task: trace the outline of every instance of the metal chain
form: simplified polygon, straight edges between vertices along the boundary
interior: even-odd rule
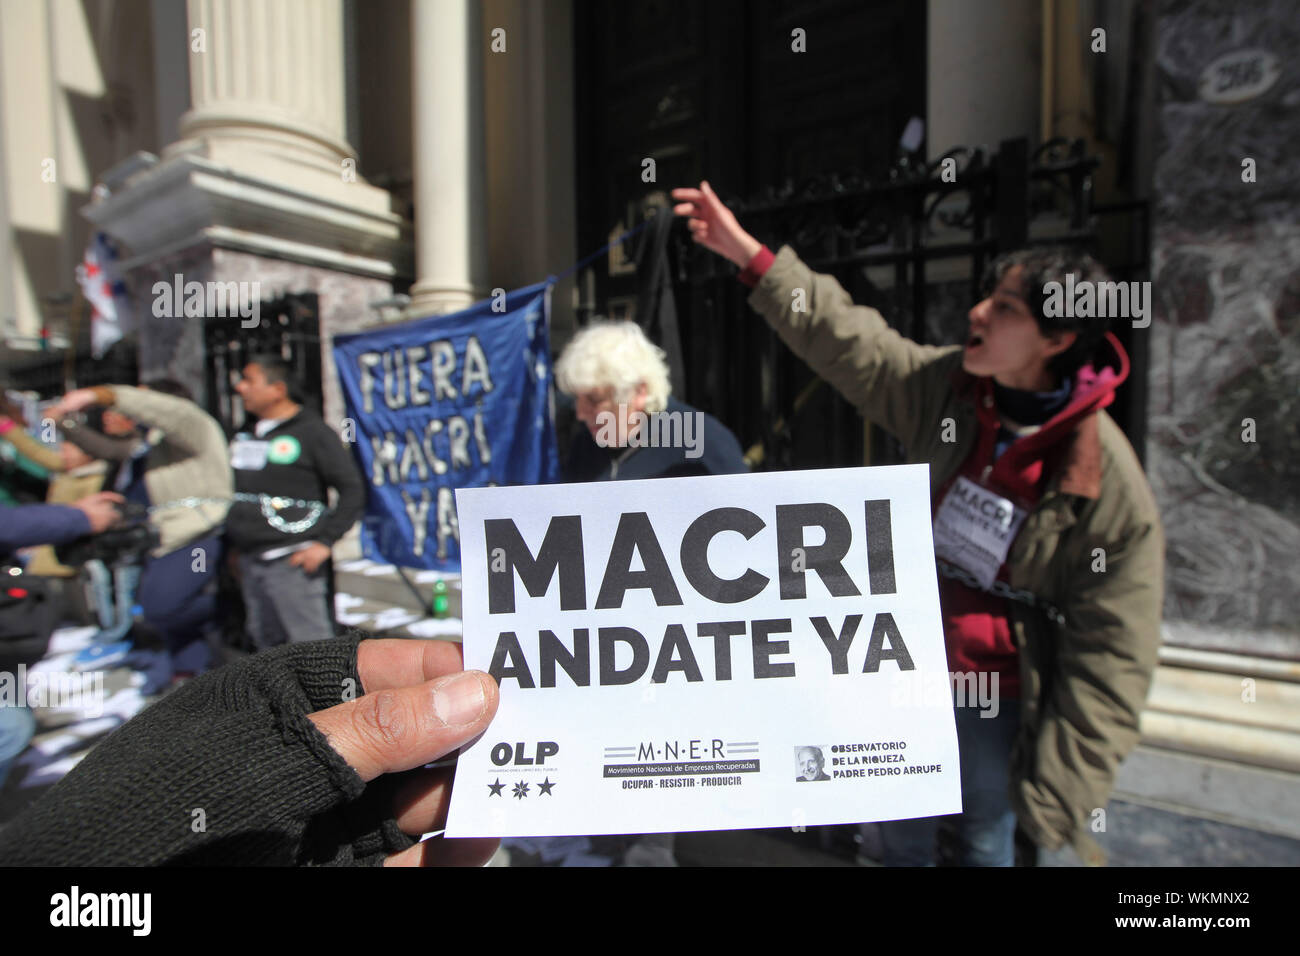
[[[149,513],[176,508],[194,508],[201,504],[227,504],[233,501],[259,505],[261,513],[271,527],[286,534],[299,534],[315,525],[327,508],[325,502],[249,493],[236,493],[230,498],[192,496],[167,502],[147,508]],[[302,518],[291,522],[281,518],[277,512],[290,507],[310,509],[310,513]]]
[[[1042,610],[1048,619],[1059,626],[1065,626],[1065,616],[1057,607],[1027,589],[1017,589],[1000,580],[995,580],[991,588],[984,588],[975,576],[959,566],[937,557],[936,564],[941,575],[947,578],[955,580],[974,589]]]

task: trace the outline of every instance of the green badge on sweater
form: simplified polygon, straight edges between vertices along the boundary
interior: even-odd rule
[[[270,463],[279,464],[290,464],[297,460],[301,453],[301,447],[299,441],[291,436],[281,436],[271,441],[267,453],[267,459]]]

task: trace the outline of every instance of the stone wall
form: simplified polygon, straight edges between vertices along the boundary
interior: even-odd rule
[[[1292,53],[1300,43],[1300,25],[1293,0],[1262,0],[1248,4],[1201,0],[1164,0],[1156,26],[1158,92],[1153,234],[1153,281],[1156,303],[1151,339],[1148,471],[1162,510],[1168,541],[1166,617],[1183,643],[1300,659],[1300,593],[1296,586],[1297,555],[1300,551],[1300,338],[1296,333],[1300,315],[1300,164],[1296,160],[1300,67]],[[1202,99],[1204,70],[1222,55],[1251,48],[1275,55],[1281,75],[1264,93],[1230,105]],[[1242,181],[1247,158],[1254,160],[1254,182]]]
[[[132,277],[137,294],[137,312],[144,324],[139,334],[141,375],[166,374],[191,384],[200,403],[203,399],[205,353],[201,318],[154,318],[145,294],[155,280],[171,281],[173,273],[182,273],[186,281],[259,282],[262,301],[289,294],[314,292],[319,297],[324,419],[338,431],[344,414],[341,393],[332,358],[332,336],[361,330],[376,324],[376,315],[368,303],[391,297],[393,290],[391,282],[238,251],[203,246],[138,270]]]

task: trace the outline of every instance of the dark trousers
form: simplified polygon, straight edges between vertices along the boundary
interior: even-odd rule
[[[1010,755],[1019,727],[1019,700],[1002,700],[996,718],[982,717],[979,709],[967,706],[956,708],[956,726],[960,756],[963,811],[957,822],[959,842],[958,865],[1011,867],[1015,863],[1014,842],[1016,819],[1010,800]],[[940,818],[930,817],[881,823],[885,863],[889,866],[933,866],[935,861],[936,839]]]
[[[146,623],[158,630],[163,638],[175,671],[200,673],[212,667],[212,652],[206,638],[208,629],[217,616],[215,587],[208,586],[217,576],[223,553],[222,538],[214,535],[159,557],[146,560],[136,596]]]
[[[290,555],[265,562],[253,554],[240,557],[241,587],[246,610],[246,630],[255,647],[260,650],[284,644],[326,639],[334,637],[333,625],[327,602],[328,581],[332,574],[332,566],[327,560],[312,575],[290,564]]]

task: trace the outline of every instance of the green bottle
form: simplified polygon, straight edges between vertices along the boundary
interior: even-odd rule
[[[432,605],[433,616],[436,618],[446,618],[448,611],[448,607],[449,601],[447,593],[447,586],[445,581],[440,580],[434,583],[434,590]]]

